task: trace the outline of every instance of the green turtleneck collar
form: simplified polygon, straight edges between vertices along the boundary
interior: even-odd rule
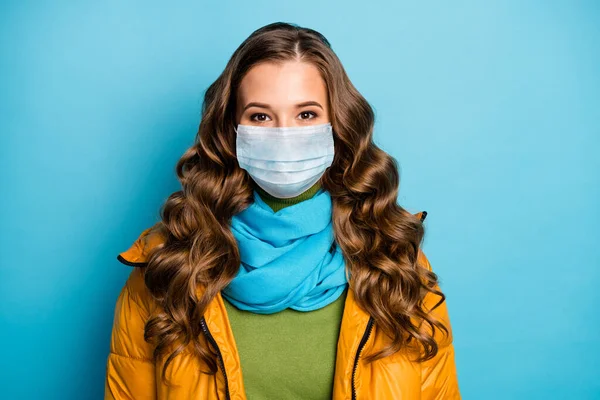
[[[255,183],[255,188],[258,193],[263,201],[272,208],[274,212],[276,212],[288,206],[295,204],[313,197],[322,186],[319,180],[311,187],[302,193],[297,196],[290,198],[281,198],[275,197],[265,191],[259,186]]]

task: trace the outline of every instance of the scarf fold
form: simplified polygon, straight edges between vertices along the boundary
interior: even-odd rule
[[[343,292],[347,285],[345,270],[345,262],[341,251],[334,240],[332,221],[332,203],[330,195],[326,190],[320,189],[314,196],[275,212],[263,201],[258,193],[254,189],[254,203],[232,218],[231,229],[238,243],[241,259],[241,265],[238,273],[226,288],[222,289],[222,295],[239,309],[261,314],[271,314],[290,308],[299,311],[312,311],[323,307],[335,301]]]

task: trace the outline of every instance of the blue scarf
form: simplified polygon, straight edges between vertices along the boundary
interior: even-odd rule
[[[341,250],[334,241],[332,221],[332,201],[329,193],[322,188],[312,197],[274,212],[260,197],[254,190],[254,203],[241,212],[233,216],[231,226],[232,232],[237,241],[241,257],[241,265],[238,273],[226,288],[222,289],[222,295],[239,309],[261,314],[271,314],[289,308],[299,311],[310,311],[322,308],[336,300],[346,288],[345,263]]]

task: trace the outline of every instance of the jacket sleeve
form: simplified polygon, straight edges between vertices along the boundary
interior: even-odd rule
[[[436,356],[430,360],[424,361],[421,365],[421,391],[423,400],[461,400],[461,395],[459,390],[455,360],[452,331],[446,301],[445,301],[431,312],[434,317],[439,320],[448,328],[449,333],[446,337],[437,327],[434,334],[434,338],[438,344],[438,352]],[[428,293],[425,298],[425,305],[429,310],[440,300],[439,296],[432,293]],[[431,266],[425,255],[421,252],[420,256],[423,265],[431,271]],[[439,285],[435,289],[440,290]]]
[[[153,347],[144,340],[144,326],[149,313],[139,295],[139,286],[144,283],[140,268],[136,267],[131,273],[126,283],[122,289],[116,301],[109,353],[106,366],[105,391],[104,400],[143,400],[156,399],[155,384],[155,366],[152,360]]]

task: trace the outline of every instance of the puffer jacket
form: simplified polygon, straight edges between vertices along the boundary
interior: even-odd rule
[[[208,370],[208,366],[186,349],[174,359],[167,369],[168,386],[160,378],[162,368],[171,349],[156,362],[152,362],[153,346],[144,340],[144,323],[157,306],[144,284],[143,271],[150,250],[163,240],[151,227],[142,232],[129,249],[119,254],[117,258],[123,263],[133,268],[116,301],[109,353],[107,359],[105,385],[105,399],[164,400],[183,399],[229,399],[246,400],[239,357],[223,299],[219,293],[210,303],[201,322],[205,339],[211,342],[218,355],[219,372],[213,376],[199,372]],[[368,364],[362,362],[361,354],[374,352],[389,343],[388,338],[376,326],[372,317],[359,307],[350,289],[345,301],[337,347],[332,398],[336,400],[451,400],[460,399],[450,322],[445,301],[431,313],[445,324],[451,333],[446,336],[436,328],[434,335],[440,350],[433,359],[420,363],[413,362],[403,351]],[[425,305],[429,310],[440,298],[430,293],[425,297]],[[431,269],[431,265],[421,250],[419,256],[422,263]],[[423,220],[427,212],[419,212],[418,216]],[[201,288],[196,293],[201,296]]]

